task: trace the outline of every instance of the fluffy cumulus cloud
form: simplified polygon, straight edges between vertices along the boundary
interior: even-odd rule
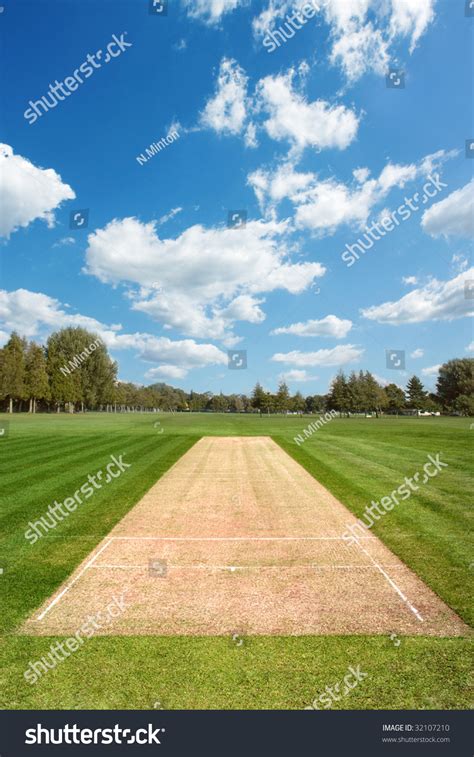
[[[407,164],[387,163],[380,173],[378,177],[371,177],[368,169],[360,168],[355,171],[353,182],[346,184],[333,177],[322,180],[314,173],[298,171],[295,161],[286,161],[275,168],[261,168],[248,175],[248,183],[254,190],[262,210],[271,210],[286,197],[295,205],[295,223],[298,228],[311,230],[321,235],[334,233],[340,225],[352,225],[360,229],[365,227],[375,207],[384,201],[393,190],[402,189],[411,182],[424,179],[431,173],[435,174],[441,164],[452,157],[455,153],[442,150],[427,156],[417,163]]]
[[[474,238],[474,180],[471,180],[467,185],[451,193],[448,197],[433,205],[424,213],[421,221],[424,231],[434,237],[440,236],[470,238]]]
[[[423,357],[424,355],[424,350],[420,348],[418,348],[416,349],[410,353],[410,357],[413,359],[417,359]]]
[[[43,219],[51,228],[54,224],[54,210],[58,208],[64,200],[75,199],[75,194],[71,187],[63,182],[60,175],[52,168],[45,169],[37,167],[27,159],[14,153],[10,145],[0,144],[0,182],[2,193],[0,224],[0,236],[9,237],[11,233],[21,227],[26,227],[36,219]]]
[[[340,67],[349,81],[355,81],[365,74],[371,72],[381,75],[386,72],[391,58],[393,46],[406,41],[408,48],[408,53],[412,53],[420,39],[434,19],[435,0],[314,0],[313,4],[317,18],[324,21],[329,27],[330,45],[329,57],[332,64]],[[301,0],[269,0],[268,4],[253,21],[253,30],[256,37],[261,38],[281,25],[295,10],[300,11],[305,2]]]
[[[191,339],[173,340],[166,337],[159,337],[146,333],[124,333],[120,324],[108,325],[88,316],[70,313],[59,301],[45,294],[22,289],[10,292],[0,289],[0,338],[14,330],[26,337],[44,339],[54,330],[65,327],[81,327],[99,335],[110,350],[134,350],[139,358],[145,362],[159,364],[156,368],[150,369],[146,375],[154,377],[160,375],[172,378],[183,378],[191,369],[202,368],[211,365],[225,365],[228,361],[225,353],[212,344],[200,344]]]
[[[163,364],[149,370],[145,374],[145,378],[154,380],[173,379],[183,379],[187,374],[187,370],[179,366]]]
[[[314,366],[322,366],[326,367],[339,366],[359,361],[364,353],[364,349],[351,344],[337,346],[331,349],[322,349],[312,352],[303,352],[296,350],[286,353],[277,353],[273,355],[271,359],[276,362],[288,363],[298,368]]]
[[[370,22],[363,24],[352,20],[344,31],[337,30],[334,34],[334,39],[330,59],[333,65],[340,65],[348,80],[357,80],[369,70],[379,75],[387,71],[390,58],[389,53],[389,45],[381,30],[374,27]]]
[[[221,20],[223,16],[233,11],[239,6],[244,4],[244,0],[182,0],[189,16],[193,19],[199,20],[209,25],[217,25]]]
[[[0,324],[6,327],[8,331],[17,331],[23,336],[30,338],[37,335],[43,331],[49,332],[51,329],[70,326],[79,326],[95,332],[105,328],[101,323],[91,317],[68,313],[57,300],[45,294],[22,289],[10,292],[0,289]]]
[[[135,285],[129,293],[133,309],[146,313],[167,327],[189,336],[222,340],[231,347],[238,340],[232,333],[232,326],[237,321],[260,323],[265,317],[260,306],[264,300],[258,295],[279,289],[298,294],[310,287],[316,277],[324,276],[325,268],[318,262],[293,262],[286,243],[288,222],[264,221],[248,221],[245,227],[237,229],[191,226],[176,238],[162,239],[158,236],[155,222],[143,223],[133,217],[115,221],[89,235],[86,256],[86,272],[107,283],[116,284],[121,282]]]
[[[318,379],[318,376],[314,376],[309,374],[306,370],[302,369],[293,369],[288,371],[280,373],[278,377],[280,381],[291,382],[306,382],[316,380]]]
[[[279,141],[287,140],[298,149],[308,147],[345,149],[356,137],[360,120],[352,110],[342,105],[332,104],[323,100],[308,101],[303,92],[295,84],[295,70],[291,69],[285,74],[265,77],[258,83],[256,93],[256,105],[259,110],[267,113],[268,117],[263,119],[263,127],[271,138]]]
[[[425,32],[434,19],[434,10],[435,0],[389,0],[385,3],[378,0],[330,0],[325,9],[326,18],[330,25],[333,44],[331,55],[332,63],[341,67],[349,81],[355,81],[365,74],[371,72],[382,75],[386,72],[390,62],[392,46],[407,40],[409,53],[413,52],[420,38]]]
[[[200,118],[201,126],[212,129],[219,134],[235,135],[240,134],[245,125],[249,108],[249,101],[247,95],[247,85],[248,79],[243,70],[235,60],[223,58],[221,62],[214,95],[207,102]]]
[[[437,376],[441,367],[441,363],[436,365],[423,368],[421,372],[423,376],[435,377]]]
[[[474,267],[447,281],[439,281],[434,279],[425,286],[413,290],[397,301],[384,303],[362,310],[362,315],[370,320],[394,325],[429,321],[446,320],[450,321],[474,314],[474,304],[472,299],[466,297],[465,285],[474,279]]]
[[[338,338],[345,338],[351,329],[353,324],[350,320],[341,319],[334,315],[329,315],[324,318],[319,320],[310,320],[293,324],[275,329],[270,333],[273,335],[287,334],[305,337],[315,337],[320,336]]]
[[[274,140],[289,143],[293,151],[298,153],[306,147],[312,147],[320,150],[329,148],[344,149],[356,138],[360,119],[355,112],[343,105],[331,103],[321,99],[312,101],[308,100],[304,92],[304,86],[306,66],[300,66],[297,72],[293,67],[283,74],[267,76],[257,82],[255,92],[251,95],[248,90],[248,78],[241,66],[233,59],[223,58],[221,62],[214,93],[206,103],[200,117],[200,126],[224,135],[241,135],[248,146],[256,146],[258,129],[263,130]]]
[[[272,207],[280,202],[287,197],[296,203],[301,193],[313,183],[315,179],[315,175],[310,172],[302,172],[296,171],[293,162],[285,162],[272,171],[260,168],[248,175],[247,183],[253,188],[260,206],[263,210],[266,206]]]

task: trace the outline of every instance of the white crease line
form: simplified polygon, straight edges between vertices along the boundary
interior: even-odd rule
[[[79,579],[89,567],[91,567],[96,558],[110,545],[113,539],[110,539],[91,559],[84,567],[79,573],[55,598],[45,610],[38,616],[37,621],[41,621],[47,613],[69,590]]]
[[[356,537],[356,542],[360,548],[369,558],[372,562],[378,569],[410,609],[415,615],[419,621],[423,622],[424,620],[417,609],[413,606],[394,581],[390,577],[385,571],[366,549],[360,544]]]
[[[329,536],[325,536],[315,537],[311,536],[289,537],[162,537],[140,536],[115,536],[110,539],[129,540],[147,540],[180,541],[290,541],[327,540],[346,541],[343,537]],[[377,537],[369,536],[358,538],[369,540],[376,540]]]
[[[235,566],[227,565],[207,565],[203,564],[199,565],[187,564],[172,564],[168,563],[166,568],[185,569],[206,569],[227,570],[231,571],[240,570],[254,570],[276,569],[299,569],[303,568],[326,569],[352,569],[371,570],[378,569],[377,565],[333,565],[329,564],[325,565],[313,564],[279,565],[280,564],[270,565],[239,565]],[[135,565],[127,564],[94,564],[91,569],[139,569],[146,570],[150,568],[148,564]],[[398,566],[385,566],[390,568],[400,567]]]

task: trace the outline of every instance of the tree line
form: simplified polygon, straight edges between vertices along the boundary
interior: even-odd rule
[[[161,383],[145,386],[119,381],[117,377],[117,365],[110,357],[106,347],[99,337],[82,328],[70,327],[54,332],[43,346],[25,339],[14,332],[0,352],[0,407],[8,412],[67,411],[142,412],[146,411],[262,413],[315,413],[335,410],[344,415],[416,412],[454,412],[464,415],[474,415],[474,359],[453,359],[441,366],[435,393],[428,393],[417,376],[410,377],[405,390],[393,383],[383,388],[369,371],[351,372],[348,377],[341,371],[333,380],[328,394],[303,396],[299,391],[291,395],[285,382],[281,381],[276,392],[266,391],[258,381],[251,394],[221,394],[189,392]]]
[[[382,413],[399,414],[408,412],[417,413],[437,413],[446,412],[469,416],[474,414],[474,359],[453,359],[440,366],[436,392],[428,392],[419,378],[415,374],[408,380],[405,390],[394,383],[382,387],[368,371],[352,372],[348,377],[341,371],[333,380],[327,399],[327,407],[347,415],[355,413],[374,413],[378,415]]]

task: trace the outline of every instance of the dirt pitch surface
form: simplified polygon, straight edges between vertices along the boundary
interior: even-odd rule
[[[464,635],[469,629],[425,584],[368,531],[366,536],[349,545],[341,536],[357,519],[306,471],[268,437],[204,437],[185,454],[142,498],[45,604],[26,623],[20,632],[38,635],[74,635],[89,618],[102,616],[112,600],[125,594],[125,609],[110,623],[95,632],[104,635],[367,634],[399,634]]]

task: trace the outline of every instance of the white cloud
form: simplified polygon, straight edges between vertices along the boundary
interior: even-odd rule
[[[313,366],[341,366],[350,363],[359,361],[365,350],[354,345],[349,344],[337,346],[331,349],[323,349],[313,352],[302,352],[297,350],[286,353],[277,353],[272,356],[271,361],[289,363],[298,367]]]
[[[474,352],[474,341],[473,341],[466,347],[466,351],[470,352]]]
[[[462,254],[458,254],[454,253],[452,257],[451,262],[455,271],[460,272],[464,271],[469,265],[469,259]]]
[[[270,170],[258,169],[248,176],[247,182],[253,189],[257,197],[260,206],[263,210],[268,203],[270,207],[281,202],[286,196],[296,202],[300,192],[304,190],[315,181],[315,175],[312,173],[305,173],[296,171],[292,162],[285,162],[276,168],[273,172]]]
[[[439,364],[432,366],[423,368],[421,371],[422,375],[431,377],[433,376],[437,376],[441,367],[441,364]]]
[[[390,21],[390,29],[392,36],[401,36],[410,37],[410,54],[414,51],[416,44],[427,28],[433,21],[435,16],[434,12],[435,0],[398,0],[392,0],[392,13]]]
[[[152,379],[170,378],[175,379],[179,379],[184,378],[187,374],[187,370],[178,366],[164,364],[148,370],[145,374],[145,378]]]
[[[266,77],[258,81],[253,97],[248,94],[248,78],[242,67],[233,59],[223,58],[220,64],[214,95],[208,100],[200,116],[200,127],[209,128],[222,135],[243,135],[247,147],[257,146],[257,128],[264,129],[271,139],[289,141],[295,154],[307,147],[345,149],[356,137],[360,120],[354,111],[342,105],[332,104],[324,100],[308,101],[303,92],[307,67],[301,64],[297,70],[291,68],[284,74]],[[294,82],[298,76],[299,86]]]
[[[447,281],[438,281],[434,279],[425,286],[411,291],[399,300],[394,302],[387,302],[381,305],[370,307],[361,311],[364,317],[382,323],[397,325],[405,323],[417,323],[426,321],[447,320],[453,320],[474,314],[474,305],[473,300],[465,297],[465,282],[474,279],[474,267]]]
[[[354,112],[342,105],[334,105],[324,100],[308,101],[302,92],[295,87],[294,80],[296,72],[292,68],[285,74],[265,77],[259,81],[256,90],[256,110],[267,112],[269,116],[263,123],[263,127],[271,138],[277,140],[289,140],[296,149],[301,150],[307,147],[345,149],[356,137],[360,120]]]
[[[14,330],[26,337],[36,336],[43,327],[48,331],[57,328],[69,326],[79,326],[94,331],[105,328],[101,323],[91,317],[67,313],[61,306],[59,301],[44,294],[22,289],[10,292],[0,289],[0,322],[10,331]]]
[[[173,44],[173,49],[179,52],[187,49],[187,43],[186,39],[182,38],[177,41],[177,42]]]
[[[367,181],[370,175],[370,170],[366,167],[362,167],[364,168],[358,168],[353,171],[353,175],[357,182],[363,184]]]
[[[183,0],[184,5],[190,18],[199,20],[208,25],[214,25],[218,24],[223,16],[233,11],[239,6],[244,4],[244,0]]]
[[[345,338],[353,326],[352,321],[341,319],[334,315],[329,315],[324,318],[319,320],[310,320],[293,324],[286,327],[282,327],[275,329],[271,332],[272,335],[287,334],[291,334],[304,337],[310,337],[321,336],[339,338]]]
[[[202,126],[213,129],[219,134],[236,135],[242,131],[247,117],[247,112],[250,106],[247,94],[247,86],[248,78],[243,70],[235,60],[223,58],[221,62],[214,96],[208,100],[201,115],[200,121]]]
[[[424,231],[434,237],[443,236],[447,237],[454,236],[468,238],[474,237],[474,180],[471,180],[468,184],[452,193],[446,198],[430,207],[423,215],[421,224]]]
[[[331,178],[322,181],[316,180],[303,190],[294,194],[291,199],[296,206],[295,222],[298,227],[311,229],[319,233],[334,233],[337,227],[343,224],[352,224],[362,229],[367,225],[371,213],[377,204],[383,201],[394,188],[402,189],[410,182],[425,176],[428,168],[452,157],[452,153],[441,151],[426,157],[417,164],[404,165],[388,163],[377,178],[368,178],[362,183],[360,173],[356,184],[348,185]]]
[[[26,337],[43,339],[54,330],[65,327],[81,327],[99,335],[110,350],[132,349],[137,353],[139,358],[146,362],[158,363],[164,375],[181,378],[190,370],[211,365],[227,365],[227,354],[211,344],[200,344],[190,339],[174,341],[166,337],[158,337],[145,333],[122,333],[121,324],[106,325],[93,318],[79,314],[68,313],[59,301],[45,294],[21,289],[10,292],[0,289],[0,322],[4,335],[14,330]]]
[[[159,363],[162,369],[165,364],[168,369],[172,366],[177,366],[187,372],[194,368],[200,368],[209,365],[227,365],[228,359],[226,354],[213,345],[209,344],[199,344],[190,339],[174,341],[164,337],[151,337],[146,334],[140,354],[141,358],[146,361]]]
[[[299,171],[295,168],[296,160],[286,160],[272,168],[259,168],[249,175],[247,179],[248,183],[254,190],[261,208],[271,215],[276,205],[287,197],[296,208],[295,221],[297,228],[308,228],[321,235],[334,233],[339,225],[350,224],[362,229],[368,224],[370,216],[376,206],[380,203],[395,189],[403,189],[408,183],[418,179],[424,179],[444,162],[453,157],[457,153],[442,150],[422,158],[419,162],[406,165],[387,163],[377,178],[369,178],[369,169],[359,168],[353,172],[354,182],[347,184],[340,182],[333,177],[320,181],[316,173]],[[383,218],[390,213],[387,209],[379,213]]]
[[[157,225],[162,225],[170,220],[180,213],[183,210],[182,207],[175,207],[177,208],[172,208],[168,213],[164,215],[158,220]]]
[[[389,43],[380,29],[375,29],[372,23],[362,24],[352,21],[343,32],[336,32],[330,56],[330,60],[333,65],[339,65],[343,70],[348,80],[354,81],[360,78],[366,73],[371,72],[381,75],[386,72],[390,60],[389,51]]]
[[[403,283],[407,285],[415,285],[419,282],[418,281],[417,277],[413,276],[408,276],[402,278]]]
[[[424,356],[424,350],[420,348],[418,348],[416,349],[410,353],[410,358],[415,359],[416,359],[420,358]]]
[[[265,313],[261,310],[259,306],[264,300],[259,300],[249,295],[239,295],[222,311],[224,316],[233,321],[245,321],[251,323],[261,323],[265,318]]]
[[[224,340],[229,346],[237,342],[230,329],[235,321],[262,322],[264,315],[257,295],[279,289],[298,294],[310,287],[316,277],[324,276],[325,268],[317,262],[292,262],[285,240],[288,230],[288,222],[264,221],[249,221],[241,229],[209,228],[198,225],[190,227],[175,239],[159,239],[154,222],[143,223],[134,218],[113,221],[89,235],[86,256],[86,272],[107,283],[129,282],[139,287],[129,292],[133,309],[145,312],[168,327],[172,327],[189,336]],[[158,293],[149,287],[153,281],[159,289]]]
[[[64,246],[71,246],[75,244],[77,240],[73,237],[63,237],[52,245],[53,248],[56,248]]]
[[[313,376],[309,374],[306,370],[293,369],[279,374],[278,378],[280,381],[291,382],[305,382],[319,379],[318,376]]]
[[[333,43],[330,59],[333,64],[340,65],[349,81],[355,81],[365,74],[371,72],[382,75],[386,72],[391,58],[391,47],[397,45],[405,38],[409,40],[409,52],[412,53],[418,41],[434,18],[434,9],[435,0],[389,0],[382,2],[374,0],[332,0],[326,7],[326,20],[330,24]]]
[[[26,227],[37,218],[46,221],[49,227],[53,227],[55,220],[53,211],[59,207],[63,201],[75,198],[75,194],[71,187],[63,182],[59,174],[51,168],[45,169],[37,167],[27,159],[19,155],[15,155],[12,148],[5,144],[0,144],[0,172],[2,191],[0,226],[0,236],[9,237],[11,233],[21,227]]]
[[[258,146],[257,131],[256,125],[252,122],[250,122],[247,127],[244,136],[244,141],[247,147],[254,148]]]
[[[392,49],[399,46],[404,40],[408,40],[408,52],[412,53],[421,37],[433,21],[435,0],[321,0],[315,3],[319,17],[324,19],[329,26],[331,47],[329,57],[332,64],[340,66],[349,81],[355,81],[365,74],[371,72],[381,75],[385,73],[393,56]],[[253,21],[253,29],[255,37],[261,37],[278,26],[291,11],[300,10],[306,3],[302,0],[269,0],[268,4]]]

